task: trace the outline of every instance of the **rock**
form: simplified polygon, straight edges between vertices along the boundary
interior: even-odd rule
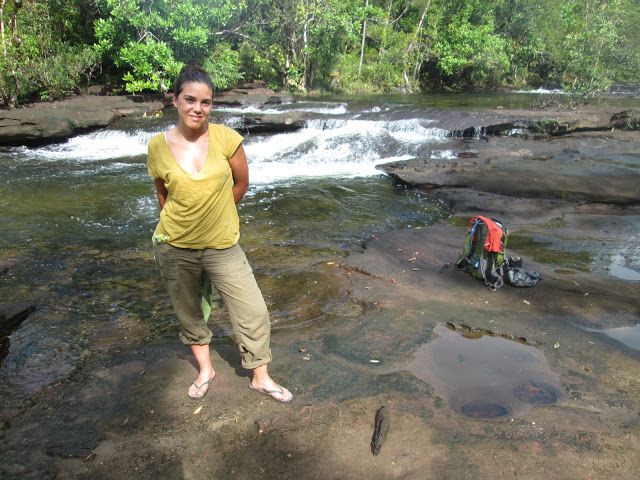
[[[21,303],[17,304],[0,304],[0,338],[8,335],[36,309],[35,305],[28,303]]]
[[[495,159],[481,162],[464,159],[445,161],[434,159],[416,159],[381,165],[380,169],[404,182],[414,186],[438,188],[443,187],[465,187],[484,192],[500,194],[515,197],[540,198],[554,198],[618,204],[627,204],[640,203],[640,172],[631,168],[621,168],[606,164],[594,165],[572,165],[557,159],[542,161],[538,159],[529,159],[516,164],[500,159]]]
[[[0,361],[5,358],[9,351],[10,345],[9,335],[36,309],[35,305],[28,303],[21,303],[17,304],[0,304]]]
[[[292,97],[288,94],[276,92],[270,89],[265,87],[263,83],[255,83],[245,84],[239,88],[215,94],[213,101],[214,105],[235,106],[245,107],[248,106],[260,106],[287,103],[292,102]]]
[[[625,130],[640,130],[640,112],[631,110],[627,110],[613,115],[610,120],[610,127]]]
[[[103,85],[93,85],[87,88],[87,94],[90,95],[104,95],[105,93],[105,86]]]
[[[248,115],[243,117],[241,127],[237,128],[240,132],[248,134],[253,133],[279,133],[295,131],[304,128],[305,122],[303,117],[300,113],[294,112],[290,112],[285,114],[270,114],[250,116]]]
[[[76,457],[85,459],[89,458],[92,452],[98,445],[100,441],[104,439],[104,435],[91,420],[77,420],[66,423],[60,422],[51,426],[45,450],[48,456],[57,456],[65,458]]]
[[[594,132],[610,130],[614,128],[626,130],[635,130],[640,129],[640,111],[630,110],[617,113],[609,109],[600,109],[585,107],[574,111],[566,109],[537,111],[533,110],[526,111],[514,110],[467,112],[465,117],[457,117],[453,114],[438,115],[439,126],[448,130],[448,137],[476,138],[486,136],[501,136],[528,135],[536,137],[560,136],[580,132]],[[451,126],[452,121],[456,126]]]
[[[640,204],[640,171],[637,167],[633,140],[634,132],[607,132],[598,133],[575,133],[570,137],[558,137],[542,142],[536,140],[535,157],[532,152],[530,141],[523,137],[493,137],[485,141],[476,141],[471,151],[468,141],[463,141],[457,158],[449,160],[422,158],[382,164],[378,168],[410,185],[433,189],[451,188],[455,187],[520,198],[556,199],[605,203],[624,205]]]
[[[75,97],[60,102],[35,104],[25,108],[0,111],[0,146],[10,146],[21,145],[32,146],[58,142],[66,139],[81,132],[105,127],[121,116],[138,115],[163,109],[163,105],[160,101],[142,102],[137,102],[122,96],[96,96],[92,95]]]

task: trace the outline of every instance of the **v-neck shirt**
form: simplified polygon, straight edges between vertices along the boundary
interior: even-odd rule
[[[171,245],[182,248],[202,249],[206,248],[225,249],[235,245],[239,239],[239,219],[232,192],[233,180],[229,160],[243,141],[243,137],[228,127],[218,124],[209,124],[208,129],[209,144],[207,157],[200,171],[192,174],[185,171],[179,164],[169,148],[164,133],[157,134],[149,140],[147,163],[149,175],[154,179],[161,179],[169,192],[160,215],[160,220],[154,233],[154,238],[162,238]]]

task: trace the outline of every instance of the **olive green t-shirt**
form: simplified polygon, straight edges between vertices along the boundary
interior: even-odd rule
[[[223,125],[209,124],[208,132],[209,138],[208,156],[201,171],[192,175],[184,171],[173,156],[167,144],[164,132],[156,135],[149,141],[147,164],[149,175],[154,179],[162,179],[167,189],[168,193],[153,239],[159,238],[176,247],[199,249],[207,248],[222,249],[235,245],[239,239],[239,220],[232,190],[233,180],[229,160],[243,141],[243,137],[233,130]]]

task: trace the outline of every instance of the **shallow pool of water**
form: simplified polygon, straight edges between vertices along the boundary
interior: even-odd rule
[[[407,369],[417,377],[433,386],[438,394],[447,400],[451,409],[466,417],[474,419],[499,419],[512,418],[526,413],[532,406],[552,404],[565,399],[564,390],[557,377],[549,366],[543,354],[535,347],[497,336],[476,333],[467,335],[441,324],[434,327],[432,339],[417,350]]]
[[[640,350],[640,324],[630,327],[623,327],[604,329],[585,328],[586,331],[602,335],[615,340],[623,344],[628,347],[636,350]]]

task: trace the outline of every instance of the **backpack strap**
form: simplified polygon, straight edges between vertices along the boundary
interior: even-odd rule
[[[476,241],[475,238],[475,234],[478,227],[482,222],[479,218],[474,218],[471,224],[465,240],[464,248],[459,258],[456,263],[456,268],[460,269],[464,269],[469,264],[473,264],[475,257],[473,254],[474,246]]]

